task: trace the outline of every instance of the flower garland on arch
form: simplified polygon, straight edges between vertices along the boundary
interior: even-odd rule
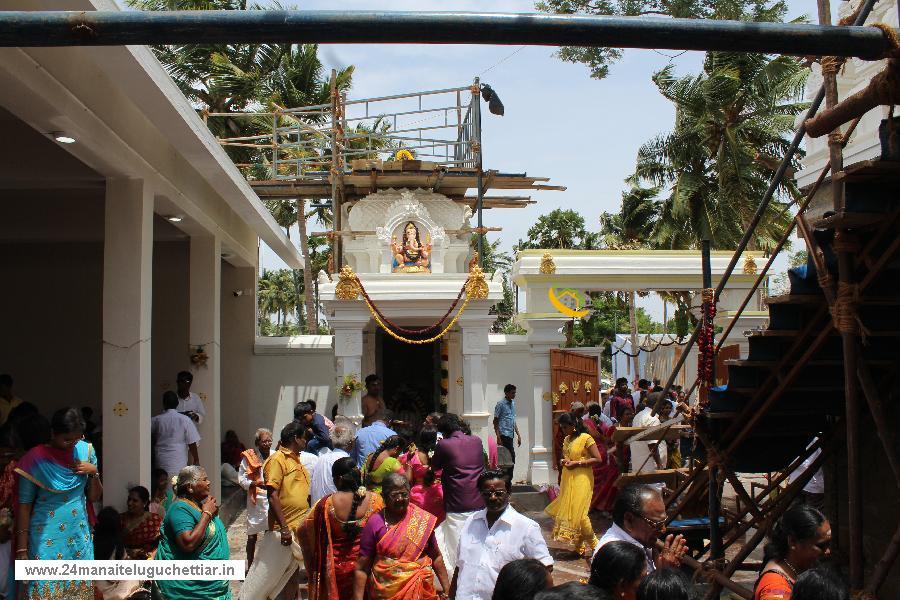
[[[430,343],[443,338],[446,334],[456,323],[466,308],[470,300],[482,300],[487,298],[489,290],[483,271],[476,263],[470,267],[470,274],[447,312],[436,323],[423,328],[411,329],[404,328],[394,323],[383,314],[368,295],[358,276],[354,273],[351,267],[345,266],[341,269],[338,282],[335,288],[335,296],[341,300],[355,300],[361,295],[376,323],[387,333],[394,338],[405,343],[418,345]],[[425,339],[412,339],[403,335],[425,335],[438,331],[456,307],[464,294],[466,296],[459,310],[449,323],[436,334]]]

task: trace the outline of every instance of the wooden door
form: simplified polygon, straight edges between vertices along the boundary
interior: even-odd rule
[[[561,414],[570,410],[572,404],[576,401],[580,402],[586,406],[590,401],[599,401],[599,370],[598,357],[587,355],[565,350],[551,350],[550,358],[551,366],[551,380],[554,448],[554,464],[559,465],[562,437],[559,433],[556,418]]]

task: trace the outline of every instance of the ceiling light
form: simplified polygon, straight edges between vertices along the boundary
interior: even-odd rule
[[[57,142],[65,144],[71,144],[76,142],[75,138],[68,135],[62,132],[54,132],[51,134]]]
[[[169,221],[173,223],[178,223],[184,220],[182,216],[174,215],[170,215],[172,216],[166,216],[165,218]]]

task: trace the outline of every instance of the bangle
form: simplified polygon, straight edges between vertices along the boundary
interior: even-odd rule
[[[16,530],[16,532],[17,534],[28,533],[28,529],[18,529],[20,530]]]
[[[24,553],[27,554],[28,550],[25,548],[21,548],[16,550],[16,554]]]
[[[213,514],[209,511],[207,510],[203,510],[202,513],[203,514],[209,515],[210,518],[213,518]]]

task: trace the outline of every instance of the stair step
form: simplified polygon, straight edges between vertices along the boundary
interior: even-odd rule
[[[772,367],[778,364],[779,361],[774,359],[770,360],[728,359],[724,361],[725,366],[748,367]],[[843,366],[844,360],[810,360],[806,362],[806,366],[814,367],[819,366]],[[869,359],[865,361],[871,366],[889,366],[895,364],[896,360],[886,359]]]
[[[747,337],[795,337],[800,334],[800,330],[778,329],[771,330],[760,330]],[[867,333],[868,337],[900,337],[900,330],[874,330]],[[835,330],[831,334],[838,337],[839,333]]]
[[[832,384],[834,385],[812,386],[790,386],[789,392],[800,393],[823,394],[836,393],[838,392],[843,393],[844,389],[844,385]],[[729,386],[727,389],[728,391],[739,395],[750,396],[755,395],[758,390],[756,387],[733,387]]]
[[[815,229],[830,229],[837,228],[856,229],[872,227],[883,223],[887,213],[841,211],[833,215],[816,220],[812,224]]]
[[[818,304],[825,301],[824,295],[820,294],[785,294],[783,295],[766,297],[764,302],[768,305],[773,304],[804,304],[811,305]]]
[[[816,305],[825,302],[825,297],[821,294],[785,294],[783,295],[767,297],[765,301],[767,305],[775,304]],[[869,296],[860,299],[859,304],[867,306],[900,306],[900,296],[896,297],[890,296]]]
[[[836,175],[835,179],[846,182],[856,182],[877,181],[880,183],[887,183],[892,180],[900,180],[900,162],[894,161],[866,160],[845,167],[843,170]]]

